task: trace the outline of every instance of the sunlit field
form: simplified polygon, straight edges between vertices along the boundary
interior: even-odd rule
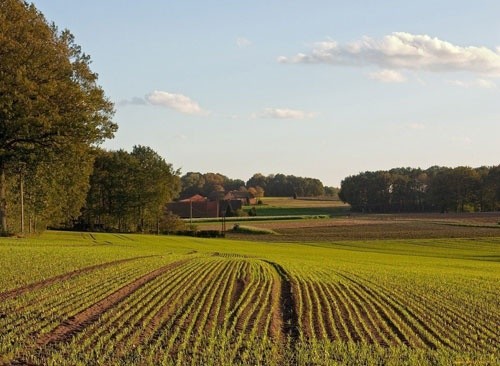
[[[241,241],[228,239],[205,239],[165,236],[48,232],[37,238],[5,238],[0,240],[0,364],[66,365],[239,364],[294,365],[307,364],[329,365],[334,364],[495,364],[499,361],[500,287],[500,238],[371,240],[298,243]]]

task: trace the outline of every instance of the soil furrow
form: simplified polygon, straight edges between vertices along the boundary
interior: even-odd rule
[[[418,329],[396,305],[387,300],[391,298],[387,294],[383,294],[386,300],[382,299],[382,295],[378,294],[372,289],[359,281],[349,277],[349,276],[339,273],[339,275],[343,277],[347,280],[357,285],[369,295],[375,298],[379,298],[380,300],[384,301],[386,306],[396,315],[396,320],[399,316],[400,321],[408,327],[413,334],[407,335],[410,337],[416,337],[430,349],[436,349],[437,347],[422,331]],[[419,319],[409,308],[406,308],[408,315],[422,326],[426,331],[443,344],[451,348],[452,348],[450,344],[439,336],[434,330],[427,326],[422,322]],[[397,334],[400,339],[407,345],[413,345],[416,341],[410,339],[399,330],[398,326],[391,320],[388,324]]]
[[[274,262],[263,260],[274,268],[280,277],[281,285],[280,304],[282,316],[283,331],[285,336],[288,337],[293,341],[298,341],[300,333],[298,316],[295,301],[294,302],[292,283],[290,277],[281,265]]]
[[[51,332],[43,336],[36,342],[37,346],[42,347],[46,345],[63,341],[67,339],[80,330],[97,319],[101,314],[110,309],[136,291],[142,286],[168,271],[173,269],[185,263],[186,260],[171,263],[165,266],[151,272],[122,287],[104,299],[96,303],[79,313],[69,318],[58,326]]]
[[[141,256],[131,258],[114,261],[100,264],[82,268],[66,273],[37,282],[20,287],[15,289],[9,290],[0,294],[0,301],[4,301],[10,298],[16,297],[28,292],[36,290],[45,287],[49,286],[57,282],[66,280],[77,276],[83,274],[116,265],[131,261],[147,258],[153,257],[155,256]]]
[[[332,311],[333,321],[333,325],[338,332],[339,338],[342,341],[350,341],[350,333],[348,328],[346,324],[343,320],[343,314],[342,309],[340,305],[342,300],[336,288],[333,284],[325,284],[324,282],[323,287],[327,294]]]
[[[330,305],[323,289],[321,282],[314,282],[314,291],[318,294],[319,304],[320,308],[322,312],[322,316],[324,320],[324,325],[326,336],[329,340],[337,340],[341,338],[338,334],[333,323],[334,316]]]

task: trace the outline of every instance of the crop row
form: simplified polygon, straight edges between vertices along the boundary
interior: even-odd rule
[[[162,263],[167,263],[168,259],[153,257],[128,262],[87,273],[62,281],[55,282],[49,286],[35,290],[17,297],[2,301],[0,305],[0,349],[1,361],[9,360],[19,353],[29,353],[37,344],[40,338],[54,330],[58,326],[90,306],[94,303],[107,297],[119,288],[125,285],[135,278],[139,277],[157,267]]]
[[[354,271],[348,262],[337,266],[299,266],[288,262],[280,263],[255,257],[232,254],[190,252],[182,257],[152,257],[129,261],[79,274],[6,300],[0,306],[0,363],[57,364],[234,364],[279,364],[316,357],[320,350],[340,350],[351,357],[357,349],[387,356],[385,350],[435,350],[441,355],[442,350],[458,353],[463,351],[495,354],[499,350],[498,314],[489,312],[487,307],[464,305],[459,301],[468,295],[452,296],[451,291],[427,291],[440,282],[426,285],[424,276],[409,281],[378,269]],[[428,357],[416,352],[411,357]]]
[[[387,347],[406,346],[423,349],[449,349],[453,351],[475,351],[494,352],[498,349],[500,336],[497,324],[494,320],[497,315],[485,312],[480,309],[470,308],[452,298],[445,298],[438,293],[422,293],[415,284],[411,290],[381,279],[373,280],[345,271],[308,271],[296,270],[293,282],[294,297],[298,315],[301,342],[318,341],[325,340],[371,344]]]
[[[498,318],[497,314],[485,313],[481,311],[471,311],[469,307],[452,299],[446,299],[438,293],[420,293],[416,285],[413,292],[405,290],[396,285],[389,287],[380,282],[364,280],[354,275],[349,275],[349,280],[355,285],[366,289],[370,292],[378,292],[386,294],[389,303],[398,308],[409,317],[416,319],[417,327],[431,339],[435,338],[435,347],[446,347],[457,350],[476,350],[493,351],[498,348],[500,336],[499,331],[495,317]]]
[[[212,256],[193,258],[174,267],[143,284],[114,306],[106,308],[89,322],[80,324],[74,332],[64,337],[55,338],[38,354],[25,354],[24,361],[39,364],[52,364],[65,361],[76,364],[84,362],[82,355],[88,356],[100,363],[111,363],[117,360],[124,363],[171,363],[183,364],[194,361],[208,352],[214,352],[221,347],[227,349],[227,358],[244,360],[255,346],[266,344],[268,348],[273,348],[269,337],[280,337],[279,279],[273,267],[263,261]]]

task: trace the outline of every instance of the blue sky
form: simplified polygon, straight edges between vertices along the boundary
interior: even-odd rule
[[[500,161],[500,2],[496,0],[344,1],[229,1],[35,0],[34,5],[61,28],[68,28],[93,61],[92,68],[99,73],[99,82],[116,106],[115,120],[120,126],[115,138],[103,144],[108,149],[131,149],[134,144],[150,146],[181,171],[219,172],[230,177],[246,180],[259,171],[263,174],[280,173],[319,178],[327,185],[338,186],[344,177],[364,171],[406,166],[426,168],[433,165],[456,166],[498,165]]]

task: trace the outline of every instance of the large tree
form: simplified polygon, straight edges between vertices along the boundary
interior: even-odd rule
[[[93,146],[112,136],[117,127],[112,121],[113,105],[105,96],[103,90],[97,83],[97,74],[91,71],[89,58],[74,41],[74,37],[67,30],[60,32],[55,25],[49,24],[41,13],[33,5],[21,0],[0,0],[0,231],[7,232],[7,177],[26,165],[33,166],[45,161],[54,161],[53,156],[67,157],[66,162],[58,167],[62,170],[77,156],[80,161],[92,159],[90,152]],[[77,154],[64,154],[68,149]]]
[[[90,179],[91,187],[88,193],[86,206],[84,212],[84,220],[92,230],[97,224],[101,229],[124,231],[157,231],[159,222],[164,212],[165,204],[170,201],[179,193],[180,185],[179,172],[176,170],[151,148],[143,146],[134,146],[131,153],[122,150],[116,151],[100,151],[94,163],[94,170]]]

